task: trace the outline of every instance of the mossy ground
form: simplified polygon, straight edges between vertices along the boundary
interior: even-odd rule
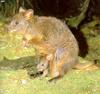
[[[15,34],[10,34],[6,32],[1,32],[3,30],[2,25],[3,27],[3,23],[0,23],[0,59],[0,66],[1,68],[4,64],[3,69],[0,70],[0,94],[100,94],[100,70],[96,70],[88,71],[90,70],[84,71],[72,70],[67,73],[63,78],[59,80],[55,83],[54,82],[50,83],[48,81],[49,77],[46,77],[42,79],[38,78],[30,78],[27,72],[27,69],[20,68],[20,64],[21,62],[23,67],[23,62],[27,61],[26,65],[27,64],[30,62],[34,61],[35,60],[29,57],[35,55],[34,49],[32,47],[28,47],[28,48],[23,47],[22,42],[22,36]],[[18,66],[15,66],[14,63],[17,63]],[[6,66],[7,68],[5,69],[4,67]],[[6,60],[5,58],[6,56]],[[9,65],[10,67],[9,69]],[[23,59],[20,59],[21,58]],[[16,68],[13,68],[14,67]]]
[[[88,54],[86,55],[86,59],[91,60],[97,60],[97,61],[100,65],[100,20],[96,19],[94,19],[94,20],[82,26],[81,31],[84,35],[87,41],[88,47]]]
[[[58,80],[55,84],[54,82],[50,83],[48,81],[49,78],[45,78],[41,79],[37,78],[30,79],[28,75],[27,76],[27,71],[25,70],[19,70],[15,71],[11,70],[9,71],[0,71],[0,94],[100,94],[100,71],[98,70],[97,70],[90,72],[86,72],[80,71],[82,72],[74,71],[70,71],[67,75],[66,73],[65,77],[60,80]]]

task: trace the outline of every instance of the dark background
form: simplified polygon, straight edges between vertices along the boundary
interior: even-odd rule
[[[37,12],[37,10],[39,11],[44,15],[49,15],[59,17],[66,17],[75,16],[79,14],[80,13],[80,9],[82,6],[84,2],[83,1],[85,0],[31,0],[33,6],[35,11]],[[89,16],[93,15],[100,16],[100,0],[90,0],[89,8],[88,9],[87,16],[91,17]]]

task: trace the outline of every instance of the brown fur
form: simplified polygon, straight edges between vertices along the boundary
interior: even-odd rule
[[[74,67],[77,62],[78,64],[78,54],[79,50],[77,42],[74,36],[69,29],[66,24],[59,20],[59,19],[52,17],[35,16],[29,15],[34,12],[31,10],[26,10],[21,12],[20,12],[14,16],[14,17],[12,21],[9,25],[8,27],[9,31],[16,32],[18,32],[23,35],[28,42],[33,44],[33,46],[37,49],[38,55],[45,57],[46,57],[50,54],[52,54],[53,58],[49,60],[49,64],[50,68],[51,79],[56,78],[60,76],[62,77],[68,70]],[[28,14],[28,18],[27,16]]]

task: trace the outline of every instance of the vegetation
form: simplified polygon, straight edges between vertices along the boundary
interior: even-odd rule
[[[24,94],[22,93],[27,94],[52,94],[50,93],[57,94],[99,94],[100,92],[100,72],[99,70],[90,72],[89,71],[85,72],[71,71],[62,79],[55,83],[49,83],[46,81],[50,78],[45,78],[41,80],[38,78],[36,79],[32,78],[34,79],[29,79],[29,76],[28,76],[26,71],[25,70],[21,70],[13,71],[9,70],[11,71],[0,71],[0,94]]]
[[[81,32],[83,32],[87,41],[89,50],[88,49],[88,53],[86,57],[88,60],[97,60],[98,63],[100,63],[100,24],[98,19],[94,19],[94,20],[88,23],[87,23],[81,27]]]
[[[89,6],[90,0],[85,0],[85,1],[82,8],[80,9],[81,13],[77,16],[76,17],[66,18],[66,22],[67,21],[69,22],[67,24],[71,26],[71,27],[78,28],[79,24],[84,20],[86,15],[85,15],[87,11]]]
[[[4,16],[8,17],[14,15],[15,15],[16,11],[17,13],[20,6],[24,7],[27,6],[28,7],[29,5],[32,9],[32,6],[29,0],[0,0],[0,13]]]

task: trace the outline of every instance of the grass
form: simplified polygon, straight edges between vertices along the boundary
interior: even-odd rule
[[[100,94],[100,70],[97,70],[89,72],[85,72],[81,71],[82,72],[75,71],[71,71],[67,74],[60,80],[58,80],[55,84],[54,82],[50,83],[48,81],[49,78],[47,77],[40,80],[39,78],[32,78],[31,80],[27,74],[27,71],[25,70],[18,70],[14,71],[10,70],[11,71],[0,71],[0,92],[1,92],[0,94]]]

